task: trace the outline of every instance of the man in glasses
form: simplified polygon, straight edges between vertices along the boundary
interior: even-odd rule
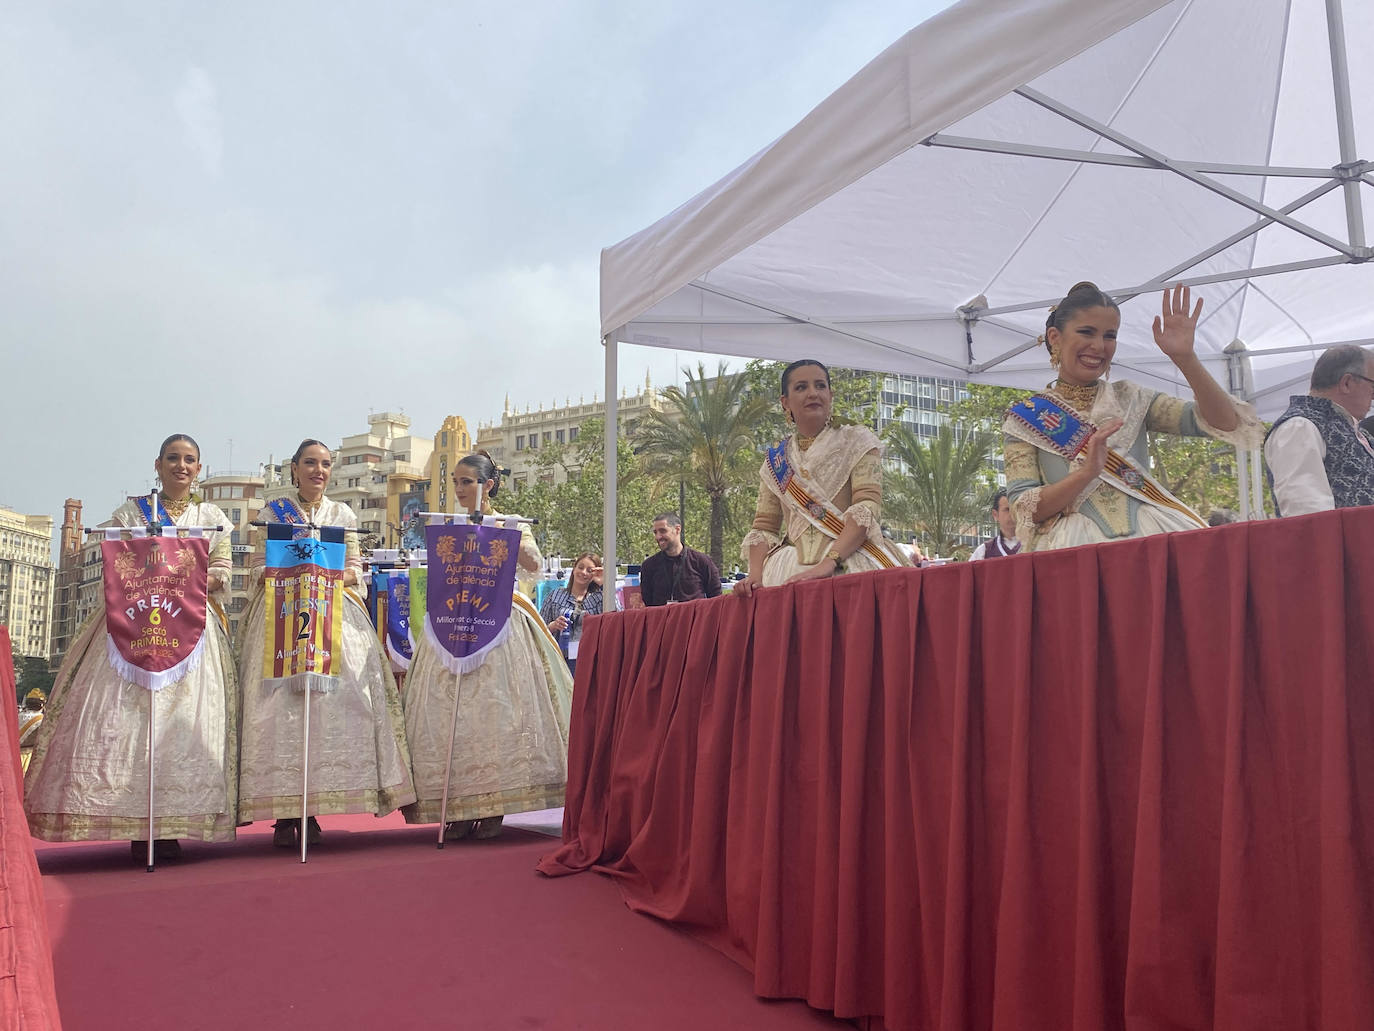
[[[1275,421],[1265,440],[1266,471],[1279,516],[1291,516],[1346,507],[1374,504],[1374,441],[1358,426],[1374,402],[1374,355],[1355,345],[1340,345],[1326,350],[1316,361],[1308,394],[1291,397],[1288,409]]]

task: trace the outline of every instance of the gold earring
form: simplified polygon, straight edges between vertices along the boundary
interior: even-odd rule
[[[1051,347],[1050,352],[1050,363],[1053,368],[1058,369],[1060,365],[1060,355],[1058,347]]]

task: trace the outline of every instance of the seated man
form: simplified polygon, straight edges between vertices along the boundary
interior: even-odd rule
[[[1020,551],[1021,543],[1016,536],[1016,518],[1010,507],[1005,490],[998,490],[994,495],[991,502],[991,508],[998,531],[990,538],[979,545],[970,556],[970,561],[1015,555]]]
[[[1374,398],[1374,355],[1355,345],[1339,345],[1321,354],[1312,373],[1309,394],[1290,397],[1290,406],[1274,423],[1264,441],[1266,471],[1279,516],[1292,516],[1346,507],[1374,504],[1374,445],[1357,423],[1367,415]]]

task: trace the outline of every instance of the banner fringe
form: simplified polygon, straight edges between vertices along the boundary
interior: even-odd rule
[[[510,635],[511,621],[509,618],[492,640],[476,652],[462,657],[453,656],[442,644],[440,636],[435,629],[431,621],[430,615],[426,612],[425,621],[425,631],[439,658],[445,669],[455,674],[471,673],[479,668],[494,649],[505,642]]]
[[[154,692],[176,684],[199,667],[204,652],[207,634],[203,631],[192,651],[186,658],[167,670],[156,672],[144,670],[130,663],[121,655],[113,637],[106,631],[107,658],[111,667],[121,679]]]
[[[264,687],[273,690],[286,690],[296,693],[301,693],[307,689],[318,694],[330,694],[335,691],[342,678],[338,676],[331,676],[315,672],[304,672],[281,678],[264,678],[263,683]]]

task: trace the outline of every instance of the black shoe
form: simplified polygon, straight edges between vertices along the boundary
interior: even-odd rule
[[[175,839],[156,839],[154,843],[154,857],[156,861],[176,860],[181,858],[182,852],[179,841]]]
[[[274,822],[273,846],[281,848],[293,848],[298,844],[299,826],[301,822],[297,819],[285,819]]]
[[[322,838],[322,830],[315,817],[311,815],[308,819],[307,837],[309,846],[319,844]]]

